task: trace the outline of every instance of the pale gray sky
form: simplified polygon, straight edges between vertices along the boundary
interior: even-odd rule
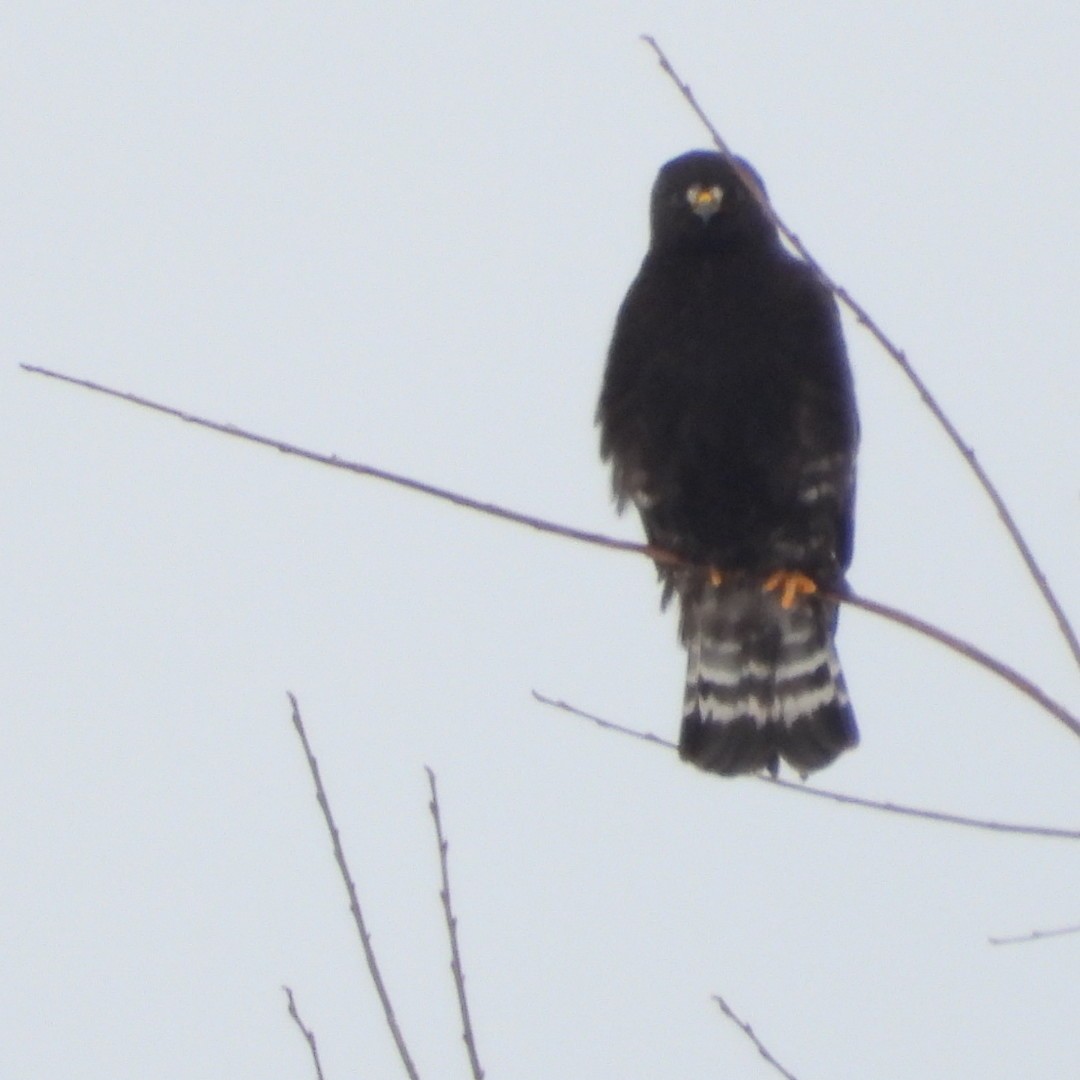
[[[358,952],[284,696],[298,694],[354,865],[388,983],[424,1077],[467,1076],[448,970],[423,764],[437,769],[477,1038],[490,1077],[768,1077],[768,1068],[709,1000],[721,991],[800,1078],[1072,1078],[1080,1065],[1080,936],[1002,950],[985,937],[1080,922],[1080,844],[968,832],[851,809],[693,771],[659,749],[603,733],[532,702],[532,688],[674,739],[685,662],[644,561],[550,539],[232,441],[21,373],[18,363],[42,364],[583,527],[637,537],[636,522],[615,520],[591,422],[612,317],[645,249],[648,189],[661,162],[707,138],[636,35],[656,33],[732,145],[759,168],[781,213],[906,350],[1000,486],[1073,619],[1080,617],[1077,244],[1079,14],[1072,3],[460,3],[10,4],[0,16],[2,357],[4,750],[0,757],[0,1041],[5,1077],[306,1078],[311,1068],[279,987],[291,984],[332,1077],[397,1075],[398,1066]],[[864,428],[854,585],[970,637],[1075,705],[1080,679],[987,502],[890,361],[855,326],[848,326]],[[817,780],[846,792],[1008,820],[1080,826],[1078,740],[1002,683],[898,628],[848,611],[839,643],[864,742]]]

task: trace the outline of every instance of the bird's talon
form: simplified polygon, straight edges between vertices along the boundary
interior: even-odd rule
[[[780,604],[786,610],[791,608],[799,597],[812,595],[819,591],[816,583],[803,573],[796,571],[777,571],[770,575],[763,584],[764,591],[780,591]]]
[[[724,575],[722,571],[714,567],[708,567],[708,577],[709,583],[713,586],[719,586],[723,583]]]

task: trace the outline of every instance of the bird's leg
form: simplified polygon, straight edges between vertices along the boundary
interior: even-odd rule
[[[762,588],[766,591],[780,591],[780,604],[785,609],[790,609],[798,597],[812,595],[818,591],[816,583],[800,571],[775,571],[765,581]]]
[[[725,575],[722,571],[715,567],[709,567],[707,571],[707,577],[710,584],[715,587],[720,585],[723,583]]]

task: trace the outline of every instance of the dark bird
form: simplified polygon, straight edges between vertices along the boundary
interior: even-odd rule
[[[746,161],[709,151],[692,151],[662,166],[651,194],[651,245],[617,316],[598,408],[602,458],[612,463],[614,493],[620,510],[632,502],[641,514],[649,544],[679,558],[678,566],[658,561],[665,602],[676,594],[680,604],[680,634],[689,654],[679,754],[704,769],[727,775],[777,770],[781,757],[802,775],[826,766],[859,739],[834,642],[838,606],[821,593],[841,588],[852,556],[857,420],[851,378],[835,300],[812,268],[785,250],[775,225],[758,200],[765,198],[763,184]]]

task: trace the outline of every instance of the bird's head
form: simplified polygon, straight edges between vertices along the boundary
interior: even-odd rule
[[[715,247],[738,242],[739,238],[762,241],[776,236],[776,229],[754,195],[765,197],[765,190],[761,179],[744,159],[728,157],[716,151],[690,151],[670,161],[661,168],[653,188],[651,207],[652,245],[654,249],[671,246]]]

